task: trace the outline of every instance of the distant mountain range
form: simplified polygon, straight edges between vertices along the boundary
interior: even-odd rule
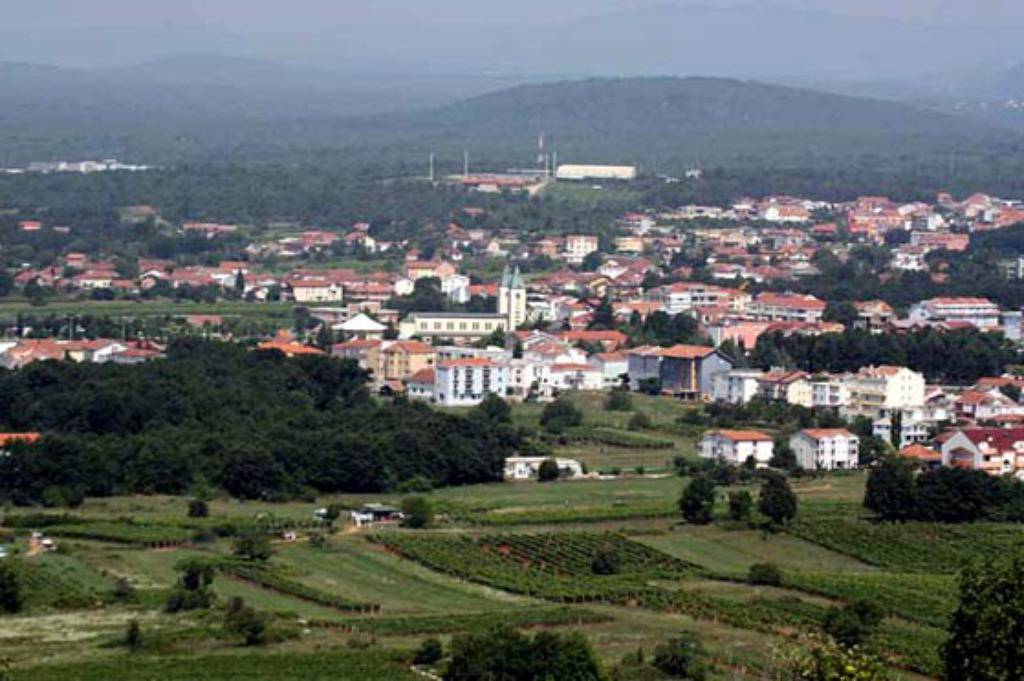
[[[457,78],[398,76],[354,76],[263,61],[217,57],[191,56],[153,61],[136,66],[80,70],[21,64],[0,64],[0,165],[69,155],[124,156],[124,160],[156,163],[224,157],[244,151],[247,159],[299,150],[386,147],[399,157],[402,149],[473,149],[492,154],[518,144],[525,163],[538,133],[547,132],[565,160],[589,158],[677,165],[683,159],[753,156],[780,159],[876,152],[885,154],[995,143],[1008,133],[987,122],[906,104],[726,78],[622,78],[575,80],[504,87],[503,77]]]

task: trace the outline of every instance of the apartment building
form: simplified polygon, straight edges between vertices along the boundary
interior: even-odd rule
[[[923,407],[925,400],[925,380],[923,375],[905,367],[893,366],[862,367],[857,373],[845,375],[842,380],[849,392],[849,399],[842,411],[847,417],[866,416],[874,418],[895,410],[905,410]]]
[[[764,292],[757,295],[747,306],[747,313],[756,320],[777,321],[794,321],[808,323],[817,323],[821,321],[826,307],[826,303],[812,295],[788,294],[782,294],[771,292]]]
[[[986,330],[998,328],[1001,322],[1001,315],[998,305],[985,298],[973,297],[940,297],[919,302],[910,308],[909,317],[911,321],[924,324],[953,323],[963,323],[970,324],[980,329]]]
[[[743,465],[747,460],[752,458],[758,468],[766,468],[773,457],[773,441],[770,436],[759,431],[743,430],[717,430],[705,433],[699,444],[699,451],[702,458],[710,460],[721,460],[732,465]]]
[[[470,357],[439,362],[435,369],[434,401],[445,406],[472,406],[480,403],[488,393],[504,397],[508,387],[508,366],[486,359]]]
[[[568,235],[565,240],[565,251],[564,256],[567,262],[574,264],[581,264],[588,254],[595,252],[599,249],[599,241],[597,236],[589,235]]]
[[[806,470],[840,470],[857,468],[859,464],[859,438],[845,429],[805,429],[796,433],[790,438],[789,443],[799,465]]]

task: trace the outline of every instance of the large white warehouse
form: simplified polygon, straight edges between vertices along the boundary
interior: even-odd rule
[[[633,166],[582,165],[559,165],[556,172],[556,178],[562,180],[634,180],[637,176],[637,168]]]

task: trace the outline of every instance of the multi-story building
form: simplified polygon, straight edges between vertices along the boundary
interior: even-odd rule
[[[714,374],[712,378],[712,388],[711,395],[714,400],[731,404],[746,404],[757,396],[759,387],[759,381],[764,372],[756,369],[733,369],[731,370]]]
[[[406,341],[387,341],[383,343],[379,356],[379,367],[377,373],[379,380],[404,380],[424,369],[433,368],[435,357],[435,352],[432,346],[422,342],[405,340]]]
[[[628,361],[626,353],[622,352],[595,353],[587,360],[589,364],[601,372],[603,388],[612,389],[621,386],[623,382],[623,376],[628,376]]]
[[[876,333],[883,331],[896,317],[895,311],[886,301],[876,300],[853,303],[857,313],[857,319],[854,323],[854,328]]]
[[[688,345],[678,345],[660,350],[659,379],[663,390],[686,399],[699,399],[712,394],[712,377],[716,374],[733,369],[733,360],[712,347]]]
[[[737,430],[717,430],[705,433],[699,444],[699,451],[702,458],[712,460],[722,460],[727,463],[735,465],[743,465],[751,457],[758,468],[767,467],[774,454],[773,439],[768,435],[759,431]]]
[[[859,466],[859,438],[845,429],[806,429],[796,433],[790,438],[789,443],[799,465],[806,470],[822,470],[853,469]]]
[[[472,406],[478,404],[489,394],[505,397],[508,386],[508,366],[483,358],[465,358],[439,362],[435,368],[434,401],[445,406]]]
[[[891,366],[863,367],[857,373],[844,375],[843,382],[849,391],[849,399],[842,412],[851,418],[862,415],[874,418],[895,410],[903,410],[921,408],[925,402],[925,380],[923,375],[905,367]]]
[[[982,470],[992,475],[998,476],[1013,474],[1018,476],[1024,472],[1024,428],[966,428],[955,430],[945,438],[941,446],[942,462],[943,466],[953,466],[975,470]]]
[[[305,279],[292,281],[291,286],[293,296],[296,302],[304,303],[339,302],[343,301],[344,290],[342,284],[324,279]]]
[[[826,303],[811,295],[789,294],[782,294],[771,292],[763,292],[755,297],[747,306],[747,313],[757,320],[780,321],[793,321],[809,323],[817,323],[821,321],[826,307]]]
[[[926,324],[949,323],[967,323],[984,330],[994,329],[1000,327],[1001,317],[999,306],[986,298],[972,297],[940,297],[918,302],[910,310],[909,317],[911,321]]]
[[[763,399],[807,407],[811,407],[813,396],[812,389],[806,373],[800,371],[778,370],[774,370],[761,376],[758,380],[758,395]]]
[[[836,377],[830,375],[820,376],[815,375],[808,379],[811,389],[811,406],[823,408],[843,408],[848,404],[850,397],[848,386]]]
[[[565,257],[566,261],[572,264],[581,264],[588,254],[595,252],[599,249],[599,241],[597,236],[589,235],[568,235],[565,240]]]

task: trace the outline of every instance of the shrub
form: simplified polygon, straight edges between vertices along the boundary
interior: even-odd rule
[[[435,664],[443,658],[443,647],[441,641],[435,638],[430,638],[423,641],[416,652],[413,660],[414,664],[427,666]]]
[[[756,563],[751,565],[748,571],[748,582],[755,585],[774,586],[781,586],[783,577],[781,571],[774,563]]]
[[[235,556],[250,561],[267,561],[273,554],[273,550],[267,535],[256,533],[249,533],[239,537],[235,540],[233,552]]]
[[[266,617],[258,613],[252,608],[245,605],[241,598],[232,600],[224,621],[224,629],[231,634],[242,638],[246,646],[262,645],[266,642],[267,622]]]
[[[538,480],[541,482],[549,482],[557,480],[560,476],[561,473],[558,465],[555,459],[549,458],[542,462],[538,469]]]
[[[553,434],[560,434],[571,428],[578,426],[582,423],[583,416],[579,409],[566,399],[559,399],[545,406],[541,414],[540,423],[544,430]]]
[[[705,654],[699,641],[693,636],[688,634],[659,645],[654,649],[653,664],[658,670],[675,678],[696,681],[703,681],[707,676],[707,667],[704,659]]]
[[[605,402],[605,410],[612,411],[624,412],[631,411],[633,407],[631,395],[623,390],[617,389],[610,392]]]
[[[617,551],[612,548],[603,548],[596,553],[593,558],[591,564],[591,570],[594,574],[601,575],[611,575],[618,574],[620,570],[620,557]]]
[[[193,499],[189,501],[187,515],[191,518],[205,518],[209,516],[209,511],[207,502],[202,499]]]
[[[841,608],[833,606],[826,613],[823,624],[823,631],[841,645],[848,647],[860,646],[864,641],[878,626],[883,618],[883,614],[880,608],[872,602],[861,599]]]
[[[631,431],[645,430],[652,428],[652,422],[649,416],[643,412],[635,412],[630,418],[627,424],[627,429]]]
[[[23,599],[21,581],[16,569],[12,563],[10,558],[6,561],[0,564],[0,611],[7,613],[17,613],[22,609],[23,603]]]
[[[701,525],[709,524],[713,518],[713,510],[716,492],[716,485],[709,479],[702,476],[693,479],[684,490],[679,502],[680,511],[684,519],[689,523]]]
[[[138,621],[133,619],[127,625],[124,644],[130,651],[135,652],[141,649],[143,641],[141,629]]]
[[[457,635],[452,641],[450,662],[444,677],[446,681],[469,679],[507,679],[511,681],[542,679],[570,679],[574,681],[601,681],[602,674],[596,658],[589,644],[583,636],[577,633],[563,634],[547,631],[540,632],[531,638],[507,626],[499,626],[486,632]]]
[[[750,493],[744,490],[730,492],[728,498],[728,511],[730,519],[734,521],[740,522],[749,520],[753,506],[753,499]]]
[[[434,521],[434,513],[431,503],[424,497],[420,496],[403,498],[401,507],[404,517],[401,524],[404,527],[415,529],[423,529],[432,525]]]
[[[119,602],[126,603],[135,601],[137,596],[135,589],[127,579],[123,577],[119,577],[115,582],[114,593],[114,599]]]

